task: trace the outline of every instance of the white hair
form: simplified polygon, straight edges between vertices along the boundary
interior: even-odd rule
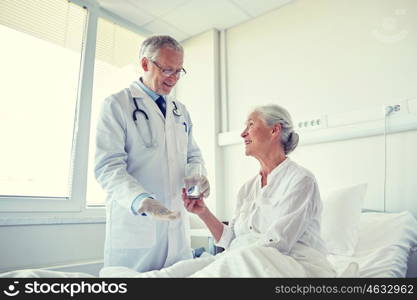
[[[292,119],[290,115],[287,110],[282,107],[278,105],[272,104],[257,107],[252,111],[258,112],[263,120],[264,120],[268,127],[271,127],[279,123],[281,126],[281,143],[283,147],[285,154],[289,154],[291,152],[297,147],[299,140],[299,135],[294,131]]]
[[[173,49],[179,52],[183,53],[183,47],[173,38],[169,36],[163,35],[156,35],[149,37],[143,41],[140,49],[139,56],[140,60],[144,57],[154,60],[158,57],[160,49],[164,47],[168,47]]]

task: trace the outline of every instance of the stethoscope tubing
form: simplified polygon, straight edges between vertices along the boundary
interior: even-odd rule
[[[152,132],[148,115],[145,111],[139,108],[137,101],[139,99],[143,100],[142,98],[134,97],[132,95],[130,89],[126,89],[129,99],[132,100],[135,106],[135,109],[132,114],[132,117],[135,124],[137,127],[137,118],[136,113],[140,113],[145,117],[150,138],[150,142],[148,143],[143,139],[145,144],[147,148],[155,147],[156,145],[153,140],[153,136]],[[175,116],[177,117],[181,117],[181,114],[179,110],[175,101],[172,101],[174,108],[172,111]],[[188,131],[187,126],[185,122],[184,123],[186,133]],[[143,134],[142,134],[140,126],[139,127],[139,132],[142,137],[143,138]]]
[[[134,104],[136,108],[133,112],[133,119],[136,123],[137,120],[136,113],[139,112],[143,114],[148,121],[149,121],[149,118],[145,111],[144,111],[138,107],[137,100],[136,96],[135,98],[132,98],[134,102]]]

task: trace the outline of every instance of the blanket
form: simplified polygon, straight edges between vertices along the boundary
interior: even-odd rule
[[[274,248],[261,246],[254,244],[243,247],[236,247],[221,253],[215,256],[204,257],[182,261],[163,269],[141,273],[125,267],[103,267],[100,272],[100,277],[139,277],[143,278],[158,277],[202,277],[206,278],[211,277],[220,278],[255,277],[259,278],[264,277],[276,278],[281,277],[335,277],[336,273],[333,267],[322,253],[321,253],[298,242],[293,248],[290,255],[284,255]],[[357,268],[353,265],[349,265],[345,272],[340,276],[347,277],[353,277],[357,276]]]

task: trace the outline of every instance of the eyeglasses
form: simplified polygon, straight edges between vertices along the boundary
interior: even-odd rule
[[[153,60],[148,58],[154,65],[158,67],[162,74],[167,77],[174,75],[179,77],[186,74],[186,70],[184,68],[178,69],[180,70],[165,69],[161,67],[158,63]]]

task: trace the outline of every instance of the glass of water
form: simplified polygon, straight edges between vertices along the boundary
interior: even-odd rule
[[[185,177],[184,181],[186,189],[186,193],[188,198],[196,199],[200,198],[200,190],[198,184],[199,181],[202,175],[202,165],[199,163],[189,163],[186,165],[185,172]]]

